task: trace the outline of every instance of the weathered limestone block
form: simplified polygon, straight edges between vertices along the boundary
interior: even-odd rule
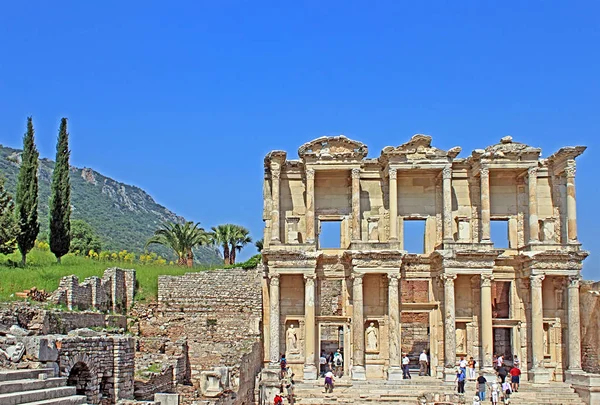
[[[180,394],[166,393],[158,393],[154,395],[154,400],[155,402],[160,404],[161,405],[179,405]]]
[[[29,337],[24,337],[23,340],[27,355],[34,360],[45,362],[55,362],[58,358],[58,350],[56,346],[56,337],[52,336],[33,336]]]

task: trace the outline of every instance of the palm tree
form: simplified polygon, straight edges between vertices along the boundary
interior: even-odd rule
[[[256,241],[255,244],[256,247],[258,252],[261,253],[263,249],[264,245],[264,240],[262,237],[261,239]]]
[[[150,238],[146,244],[146,247],[151,244],[159,244],[170,248],[174,250],[178,257],[178,265],[187,265],[187,267],[192,267],[194,258],[193,249],[197,246],[210,244],[210,235],[196,223],[189,221],[183,224],[177,223],[167,223],[160,226],[162,227],[155,231],[153,237]]]
[[[211,236],[213,244],[221,246],[223,249],[224,265],[230,265],[230,250],[229,245],[232,238],[234,234],[234,229],[235,225],[231,224],[223,224],[216,227],[211,227],[212,231]]]
[[[233,232],[231,235],[231,238],[229,242],[231,244],[230,255],[230,264],[235,264],[236,256],[236,251],[239,252],[247,244],[252,242],[252,239],[249,235],[249,231],[245,227],[234,225]]]

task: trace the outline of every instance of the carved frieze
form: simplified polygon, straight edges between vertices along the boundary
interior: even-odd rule
[[[450,161],[456,157],[461,151],[461,147],[454,147],[447,151],[431,146],[431,136],[421,134],[417,134],[412,137],[410,141],[396,147],[388,146],[384,148],[381,153],[380,160],[384,162],[388,161],[403,162],[428,161]]]
[[[298,150],[299,157],[304,160],[308,159],[317,160],[361,160],[367,156],[368,150],[367,146],[360,142],[349,139],[343,135],[337,136],[324,136],[303,144]]]

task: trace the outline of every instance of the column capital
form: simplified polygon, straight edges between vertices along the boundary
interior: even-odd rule
[[[567,178],[574,178],[576,173],[576,167],[574,163],[572,164],[568,164],[565,168],[565,173]]]
[[[389,178],[395,180],[396,180],[397,176],[397,169],[395,168],[389,168]]]
[[[352,275],[351,277],[354,283],[362,283],[364,274],[362,273],[352,273]]]
[[[479,172],[481,177],[489,177],[489,168],[485,166],[484,166],[480,168]]]
[[[279,286],[280,280],[280,275],[276,273],[274,274],[269,275],[270,283],[271,286]]]
[[[444,167],[442,171],[442,175],[443,179],[451,179],[452,175],[452,169],[450,165],[448,165]]]
[[[353,179],[357,179],[360,178],[360,174],[361,170],[358,168],[354,168],[351,170],[351,174]]]
[[[390,287],[391,286],[397,286],[400,278],[400,274],[394,273],[392,273],[387,275]]]
[[[454,281],[457,277],[457,275],[455,274],[450,274],[444,273],[446,274],[441,274],[440,277],[441,280],[446,286],[455,284],[454,283]]]
[[[537,167],[531,167],[529,168],[528,169],[528,177],[531,178],[535,178],[537,177],[537,173],[538,169]]]
[[[279,168],[272,168],[271,171],[271,175],[272,179],[279,180],[281,172]]]
[[[317,277],[316,274],[304,274],[303,277],[307,285],[308,284],[313,284],[314,286],[314,283]]]
[[[307,169],[306,170],[306,178],[312,180],[314,180],[315,172],[315,170],[311,168]]]
[[[491,287],[492,280],[494,279],[494,276],[491,274],[481,274],[481,287]]]
[[[531,286],[533,288],[541,288],[542,284],[542,282],[545,278],[545,275],[541,274],[535,274],[537,275],[532,275],[528,278],[530,278]]]
[[[580,283],[582,279],[582,277],[578,275],[574,276],[568,276],[567,281],[568,279],[568,288],[577,288],[577,290],[580,286]]]

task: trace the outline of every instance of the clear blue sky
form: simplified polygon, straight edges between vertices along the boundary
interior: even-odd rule
[[[11,2],[0,4],[0,143],[19,148],[27,115],[33,115],[41,155],[53,158],[59,118],[69,117],[73,165],[91,167],[118,180],[144,188],[166,207],[207,227],[228,221],[248,226],[256,239],[262,236],[262,159],[270,149],[285,149],[293,159],[299,145],[318,136],[343,134],[367,143],[373,157],[385,146],[402,144],[414,133],[431,134],[437,147],[463,146],[463,157],[471,151],[497,142],[504,135],[542,148],[545,157],[565,145],[583,144],[590,147],[578,161],[577,182],[579,234],[585,248],[592,252],[584,268],[586,277],[600,279],[599,188],[597,178],[600,118],[600,1],[415,2],[381,1],[368,3],[351,1],[279,2],[52,1]]]

